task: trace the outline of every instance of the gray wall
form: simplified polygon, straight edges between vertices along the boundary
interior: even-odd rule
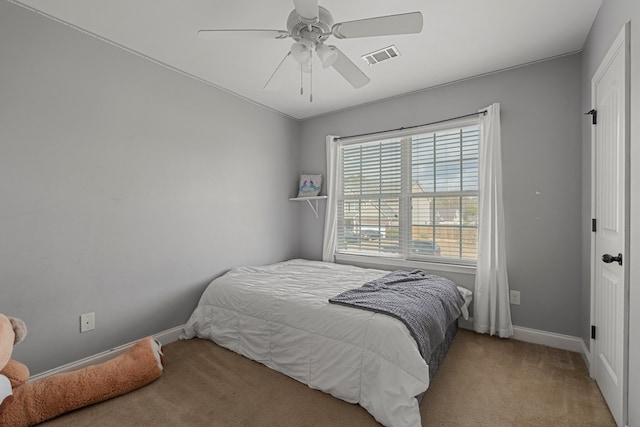
[[[629,403],[628,426],[640,426],[640,340],[640,313],[636,307],[640,307],[640,169],[636,166],[640,164],[640,3],[636,0],[604,0],[584,46],[582,66],[582,111],[588,111],[591,107],[591,79],[609,48],[625,23],[631,21],[631,111],[630,162],[631,166],[630,231],[631,248],[626,257],[630,267],[629,326]],[[583,253],[582,282],[583,294],[581,332],[585,341],[589,344],[588,333],[590,314],[590,285],[589,280],[590,268],[589,249],[590,235],[588,229],[590,210],[590,126],[585,119],[582,129],[583,187]]]
[[[24,319],[30,331],[26,341],[15,348],[14,357],[28,365],[34,374],[185,323],[207,282],[235,265],[269,263],[297,256],[300,210],[288,200],[297,185],[299,123],[157,65],[5,1],[0,2],[0,312]],[[79,314],[96,312],[96,331],[79,334]]]
[[[576,336],[580,331],[581,298],[580,273],[581,166],[580,55],[572,55],[408,95],[304,121],[302,125],[301,171],[325,174],[326,169],[325,138],[327,134],[348,135],[420,124],[473,112],[495,102],[501,102],[507,257],[509,280],[512,289],[521,291],[521,306],[511,306],[514,325]],[[303,217],[302,255],[307,258],[321,259],[323,217],[317,220],[310,214]]]

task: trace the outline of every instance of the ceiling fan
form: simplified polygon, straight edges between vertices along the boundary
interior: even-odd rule
[[[312,57],[315,52],[324,68],[332,67],[357,90],[370,82],[369,77],[336,46],[324,43],[332,36],[341,39],[418,33],[422,31],[423,21],[421,12],[416,12],[383,16],[339,23],[335,23],[331,13],[326,9],[318,5],[318,0],[293,0],[295,9],[290,13],[287,22],[287,30],[241,29],[219,29],[201,30],[197,32],[201,39],[208,40],[236,38],[256,38],[279,39],[291,38],[295,41],[265,85],[265,89],[288,57],[292,57],[299,65],[301,72],[312,72]]]

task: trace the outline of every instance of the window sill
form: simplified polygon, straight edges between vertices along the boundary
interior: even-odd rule
[[[343,253],[337,253],[335,257],[336,262],[353,264],[364,267],[381,269],[400,268],[413,268],[435,272],[446,272],[473,275],[476,273],[476,265],[469,265],[442,263],[427,261],[421,261],[401,259],[397,259],[386,257],[347,254]]]

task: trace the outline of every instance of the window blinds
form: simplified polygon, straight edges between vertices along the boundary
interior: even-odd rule
[[[433,258],[463,261],[476,260],[477,242],[478,163],[479,126],[476,119],[454,126],[417,129],[412,133],[380,140],[371,139],[360,142],[340,142],[339,159],[340,189],[338,199],[338,252],[386,256],[411,259]]]

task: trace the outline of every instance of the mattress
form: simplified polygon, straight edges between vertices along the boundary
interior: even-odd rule
[[[427,390],[430,380],[429,369],[408,329],[401,321],[387,315],[328,303],[329,298],[383,276],[387,271],[314,261],[291,260],[267,266],[239,267],[216,279],[208,286],[186,325],[182,338],[205,338],[291,377],[315,389],[321,390],[345,401],[361,405],[379,422],[388,426],[420,426],[419,402],[416,398]]]

